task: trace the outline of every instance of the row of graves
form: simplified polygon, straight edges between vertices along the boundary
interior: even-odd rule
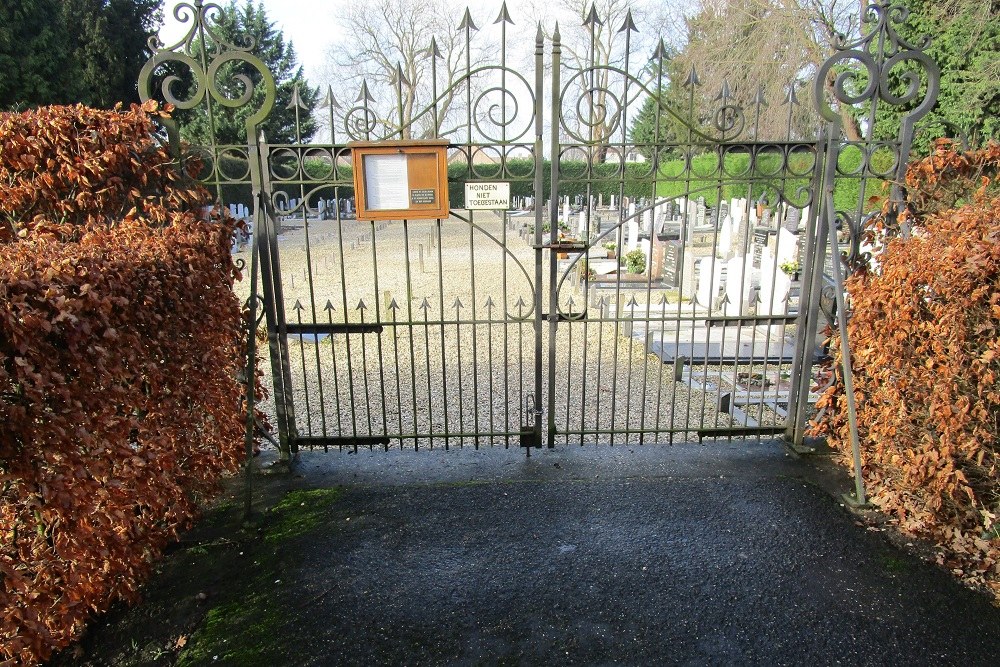
[[[585,260],[590,274],[587,299],[591,308],[601,308],[601,318],[626,320],[623,332],[643,342],[648,351],[674,367],[675,378],[718,398],[720,410],[729,413],[738,424],[757,427],[762,405],[783,418],[788,396],[788,369],[794,350],[792,323],[797,313],[800,275],[805,242],[803,223],[810,211],[783,204],[772,207],[737,197],[708,208],[703,197],[653,201],[596,197],[588,201],[563,199],[560,209],[560,225],[569,240],[581,239],[592,245]],[[642,273],[633,273],[622,258],[637,250],[643,252]],[[568,253],[563,264],[568,267],[575,259]],[[608,241],[615,243],[615,252],[605,250]]]

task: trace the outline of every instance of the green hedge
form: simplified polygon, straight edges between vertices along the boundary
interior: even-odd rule
[[[759,155],[752,171],[749,166],[749,155],[745,153],[734,153],[726,155],[723,175],[718,174],[718,154],[706,153],[693,158],[690,173],[686,173],[686,163],[682,158],[665,162],[660,169],[663,180],[657,183],[657,195],[663,197],[680,197],[690,192],[692,196],[704,196],[707,206],[715,206],[720,195],[725,200],[741,196],[757,201],[765,192],[772,204],[776,198],[775,193],[784,192],[787,199],[793,202],[804,202],[804,198],[798,194],[800,187],[807,191],[813,186],[811,182],[813,155],[792,156],[789,161],[793,172],[800,175],[808,171],[808,176],[794,176],[781,173],[782,157],[774,154]],[[855,211],[861,196],[861,178],[841,175],[835,180],[834,195],[837,210]],[[878,208],[877,203],[866,201],[871,197],[888,193],[887,182],[879,178],[869,178],[866,184],[864,210]],[[847,150],[840,156],[839,171],[851,174],[860,167],[862,158],[859,150]],[[894,160],[891,156],[876,153],[872,161],[876,169],[889,170]]]
[[[663,163],[655,187],[656,196],[679,197],[689,192],[694,196],[704,196],[707,205],[715,206],[720,195],[725,199],[748,197],[755,201],[766,191],[772,203],[776,192],[783,190],[791,201],[796,201],[799,188],[811,188],[810,178],[799,176],[784,177],[780,173],[781,157],[773,154],[759,155],[752,174],[749,169],[749,156],[743,152],[726,155],[724,175],[717,174],[718,156],[712,152],[693,157],[690,179],[685,171],[685,160],[677,159]],[[626,163],[622,182],[622,165],[612,163],[594,164],[589,171],[587,162],[562,160],[560,164],[559,195],[574,197],[589,193],[609,201],[612,195],[639,198],[653,196],[654,186],[648,164]],[[450,203],[453,208],[464,207],[464,184],[468,181],[509,180],[512,198],[534,196],[533,159],[515,158],[507,161],[508,178],[502,180],[500,164],[478,164],[471,169],[464,163],[450,163],[448,170]],[[836,181],[834,193],[837,209],[854,211],[859,200],[861,180],[856,177],[841,176]],[[252,191],[249,183],[208,186],[227,203],[252,204]],[[330,168],[323,160],[307,158],[304,163],[306,174],[317,182],[330,181]],[[341,183],[341,197],[353,196],[352,166],[342,164],[337,166],[337,182]],[[860,166],[860,151],[848,150],[840,158],[841,171],[852,172]],[[246,170],[246,160],[226,156],[220,166],[225,174],[239,174]],[[802,155],[791,158],[793,170],[800,174],[810,171],[812,155]],[[284,191],[290,200],[301,197],[300,185],[273,181],[276,190]],[[546,158],[543,162],[543,199],[551,196],[551,161]],[[866,198],[887,192],[884,181],[872,177],[867,183]],[[879,169],[890,169],[892,157],[878,154],[873,161]],[[285,168],[280,163],[272,167],[278,175],[291,175],[295,166],[291,161]],[[875,206],[865,201],[866,210]]]

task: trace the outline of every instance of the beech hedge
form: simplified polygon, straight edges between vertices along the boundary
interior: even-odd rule
[[[118,599],[133,600],[164,546],[193,521],[200,501],[214,491],[221,476],[238,468],[243,453],[242,312],[231,286],[240,276],[230,254],[233,220],[204,213],[210,194],[178,173],[168,154],[156,141],[154,116],[164,111],[151,104],[102,112],[82,107],[51,107],[0,118],[0,270],[0,575],[0,660],[34,664],[79,636],[88,620]]]
[[[933,155],[911,165],[907,176],[908,204],[899,221],[913,229],[909,237],[887,233],[885,221],[877,221],[867,234],[878,248],[878,268],[859,270],[846,283],[852,307],[849,330],[863,459],[863,472],[872,502],[892,517],[903,532],[932,540],[937,546],[937,560],[970,584],[988,588],[1000,599],[1000,318],[1000,201],[995,183],[1000,167],[1000,146],[969,153],[957,152],[948,142],[939,142]],[[814,430],[842,451],[845,465],[851,466],[846,400],[842,383],[838,381],[823,394],[817,406],[823,410]]]

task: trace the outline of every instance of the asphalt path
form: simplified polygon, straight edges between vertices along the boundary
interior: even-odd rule
[[[777,442],[537,450],[529,460],[518,450],[406,452],[302,453],[295,469],[295,487],[306,488],[341,486],[345,490],[315,531],[291,544],[281,587],[302,603],[302,613],[284,635],[290,664],[585,664],[702,665],[711,664],[994,665],[1000,663],[1000,612],[983,596],[961,587],[944,571],[899,549],[847,510],[834,492],[848,477],[819,473],[814,464],[791,458]]]

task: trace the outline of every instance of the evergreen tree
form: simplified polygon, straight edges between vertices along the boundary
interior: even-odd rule
[[[978,0],[950,0],[944,3],[928,0],[909,0],[910,15],[905,27],[900,29],[901,36],[916,43],[923,35],[931,35],[931,42],[926,52],[941,68],[941,84],[937,104],[919,124],[921,129],[914,142],[914,152],[923,155],[929,153],[932,139],[942,136],[956,136],[956,130],[965,135],[973,148],[982,146],[992,138],[997,139],[1000,128],[1000,1],[982,3]],[[900,115],[912,110],[913,104],[899,108],[883,104],[878,108],[874,135],[878,139],[893,139],[898,131]],[[907,68],[902,64],[891,77],[895,92],[900,93],[906,89],[898,74]],[[914,102],[923,100],[924,87]]]
[[[98,107],[110,107],[119,102],[126,104],[138,101],[136,81],[139,72],[149,55],[148,40],[161,20],[162,0],[15,0],[0,4],[0,95],[0,108],[21,108],[46,104],[62,104],[79,102]]]
[[[139,101],[137,90],[137,80],[139,72],[149,56],[148,41],[162,21],[162,0],[63,0],[61,17],[72,51],[73,66],[75,71],[76,99],[94,107],[112,107],[117,101],[126,104]]]
[[[309,85],[305,79],[302,67],[298,65],[293,44],[285,41],[283,34],[268,18],[263,6],[248,0],[243,6],[237,6],[235,1],[223,7],[217,19],[216,33],[229,43],[240,46],[254,43],[251,53],[259,58],[270,71],[276,83],[276,98],[273,110],[260,127],[270,143],[292,143],[309,140],[316,131],[316,123],[311,114],[318,97],[318,89]],[[243,74],[253,83],[253,92],[247,104],[234,110],[213,103],[211,119],[205,104],[176,114],[184,138],[194,144],[243,145],[247,143],[246,120],[260,109],[265,96],[262,75],[254,68],[242,63],[236,62],[222,66],[216,79],[220,92],[234,100],[244,93],[242,84],[236,77]],[[301,106],[291,105],[296,86]],[[300,132],[296,134],[296,112],[299,117]],[[202,46],[196,42],[192,47],[198,51]],[[192,86],[187,72],[188,90]]]
[[[71,54],[63,34],[63,27],[60,22],[60,0],[6,0],[0,3],[0,87],[0,109],[20,109],[43,104],[71,102],[74,97]]]

